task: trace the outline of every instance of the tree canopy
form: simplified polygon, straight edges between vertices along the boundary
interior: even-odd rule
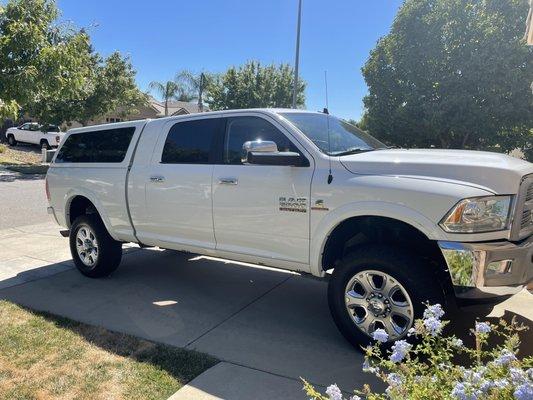
[[[132,112],[134,107],[145,101],[145,97],[137,88],[134,81],[135,73],[129,60],[116,52],[105,59],[93,50],[87,31],[59,21],[59,11],[54,0],[9,0],[5,6],[0,6],[0,105],[0,113],[10,117],[14,110],[21,110],[30,114],[41,122],[58,124],[69,121],[77,120],[83,123],[93,118],[103,115],[119,106],[126,112]]]
[[[258,61],[250,61],[242,66],[229,68],[226,72],[210,78],[207,88],[207,96],[211,110],[269,107],[291,107],[294,76],[293,68],[287,64],[262,66]],[[305,102],[305,82],[299,78],[298,82],[297,101],[298,106],[303,106]]]
[[[370,93],[363,99],[366,110],[361,125],[383,141],[399,146],[486,149],[508,151],[517,148],[527,148],[533,146],[533,98],[530,86],[533,78],[532,48],[527,46],[523,39],[524,23],[528,8],[528,0],[406,0],[396,16],[390,33],[379,40],[362,70]]]

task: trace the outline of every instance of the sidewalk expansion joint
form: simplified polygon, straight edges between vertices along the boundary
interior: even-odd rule
[[[188,347],[202,338],[217,328],[237,315],[244,310],[264,297],[270,293],[274,290],[282,285],[294,276],[289,276],[263,293],[257,297],[253,299],[248,303],[240,308],[224,319],[206,331],[196,338],[186,344],[183,348],[188,348]]]

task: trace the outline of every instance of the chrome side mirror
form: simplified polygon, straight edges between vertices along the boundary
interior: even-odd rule
[[[276,143],[272,141],[264,141],[258,140],[256,141],[248,141],[243,144],[243,154],[241,160],[244,163],[248,162],[248,153],[252,152],[261,153],[278,153],[278,148]]]

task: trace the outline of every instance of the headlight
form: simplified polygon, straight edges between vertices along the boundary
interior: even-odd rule
[[[487,197],[482,197],[465,199],[461,201],[450,210],[440,223],[440,226],[446,231],[452,233],[475,233],[505,230],[509,224],[510,216],[511,196],[491,196]]]

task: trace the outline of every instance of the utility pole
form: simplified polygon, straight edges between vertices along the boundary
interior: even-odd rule
[[[295,61],[294,80],[293,97],[292,108],[297,109],[297,93],[298,85],[299,65],[299,61],[300,39],[301,17],[302,5],[302,0],[299,0],[298,12],[297,27],[296,48]]]

